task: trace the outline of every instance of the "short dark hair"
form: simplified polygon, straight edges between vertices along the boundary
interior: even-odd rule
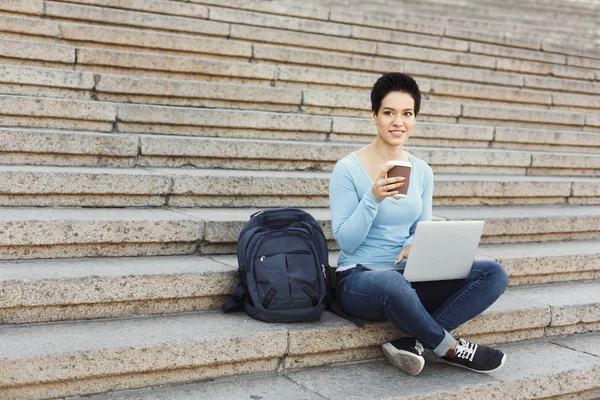
[[[371,96],[372,109],[375,114],[378,114],[383,98],[391,92],[400,92],[407,93],[414,99],[414,112],[416,117],[419,113],[421,98],[421,93],[415,80],[409,75],[397,72],[383,74],[372,87]]]

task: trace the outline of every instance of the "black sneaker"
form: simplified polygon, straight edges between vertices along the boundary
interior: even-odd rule
[[[480,373],[490,373],[499,370],[504,364],[506,360],[506,356],[502,351],[486,346],[475,344],[463,339],[459,339],[455,349],[454,356],[450,357],[445,356],[440,358],[445,362]]]
[[[414,338],[402,338],[393,342],[389,342],[382,345],[382,350],[385,357],[388,362],[409,374],[414,376],[419,374],[423,368],[425,361],[422,355],[423,351],[423,345]]]

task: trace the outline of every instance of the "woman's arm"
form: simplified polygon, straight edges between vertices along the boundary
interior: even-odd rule
[[[367,193],[357,195],[356,186],[348,169],[342,162],[338,162],[335,167],[331,178],[329,192],[330,206],[332,222],[332,226],[335,239],[340,249],[348,253],[353,253],[365,239],[377,214],[378,208],[380,203],[375,197],[370,189],[365,192]]]

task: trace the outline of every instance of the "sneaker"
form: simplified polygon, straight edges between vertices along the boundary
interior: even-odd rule
[[[455,349],[454,356],[450,357],[445,356],[440,358],[445,362],[480,373],[490,373],[499,370],[504,364],[506,360],[506,356],[502,351],[486,346],[475,344],[463,339],[459,339]]]
[[[385,357],[388,362],[409,374],[414,376],[419,374],[423,368],[425,361],[422,355],[424,349],[423,348],[422,344],[413,338],[402,338],[393,342],[389,342],[382,345],[382,350]]]

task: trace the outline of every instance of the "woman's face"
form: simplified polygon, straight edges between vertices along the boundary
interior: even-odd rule
[[[414,110],[414,100],[408,93],[400,92],[391,92],[383,98],[380,108],[377,114],[373,113],[372,119],[377,126],[377,137],[392,146],[402,146],[412,134],[416,121]]]

